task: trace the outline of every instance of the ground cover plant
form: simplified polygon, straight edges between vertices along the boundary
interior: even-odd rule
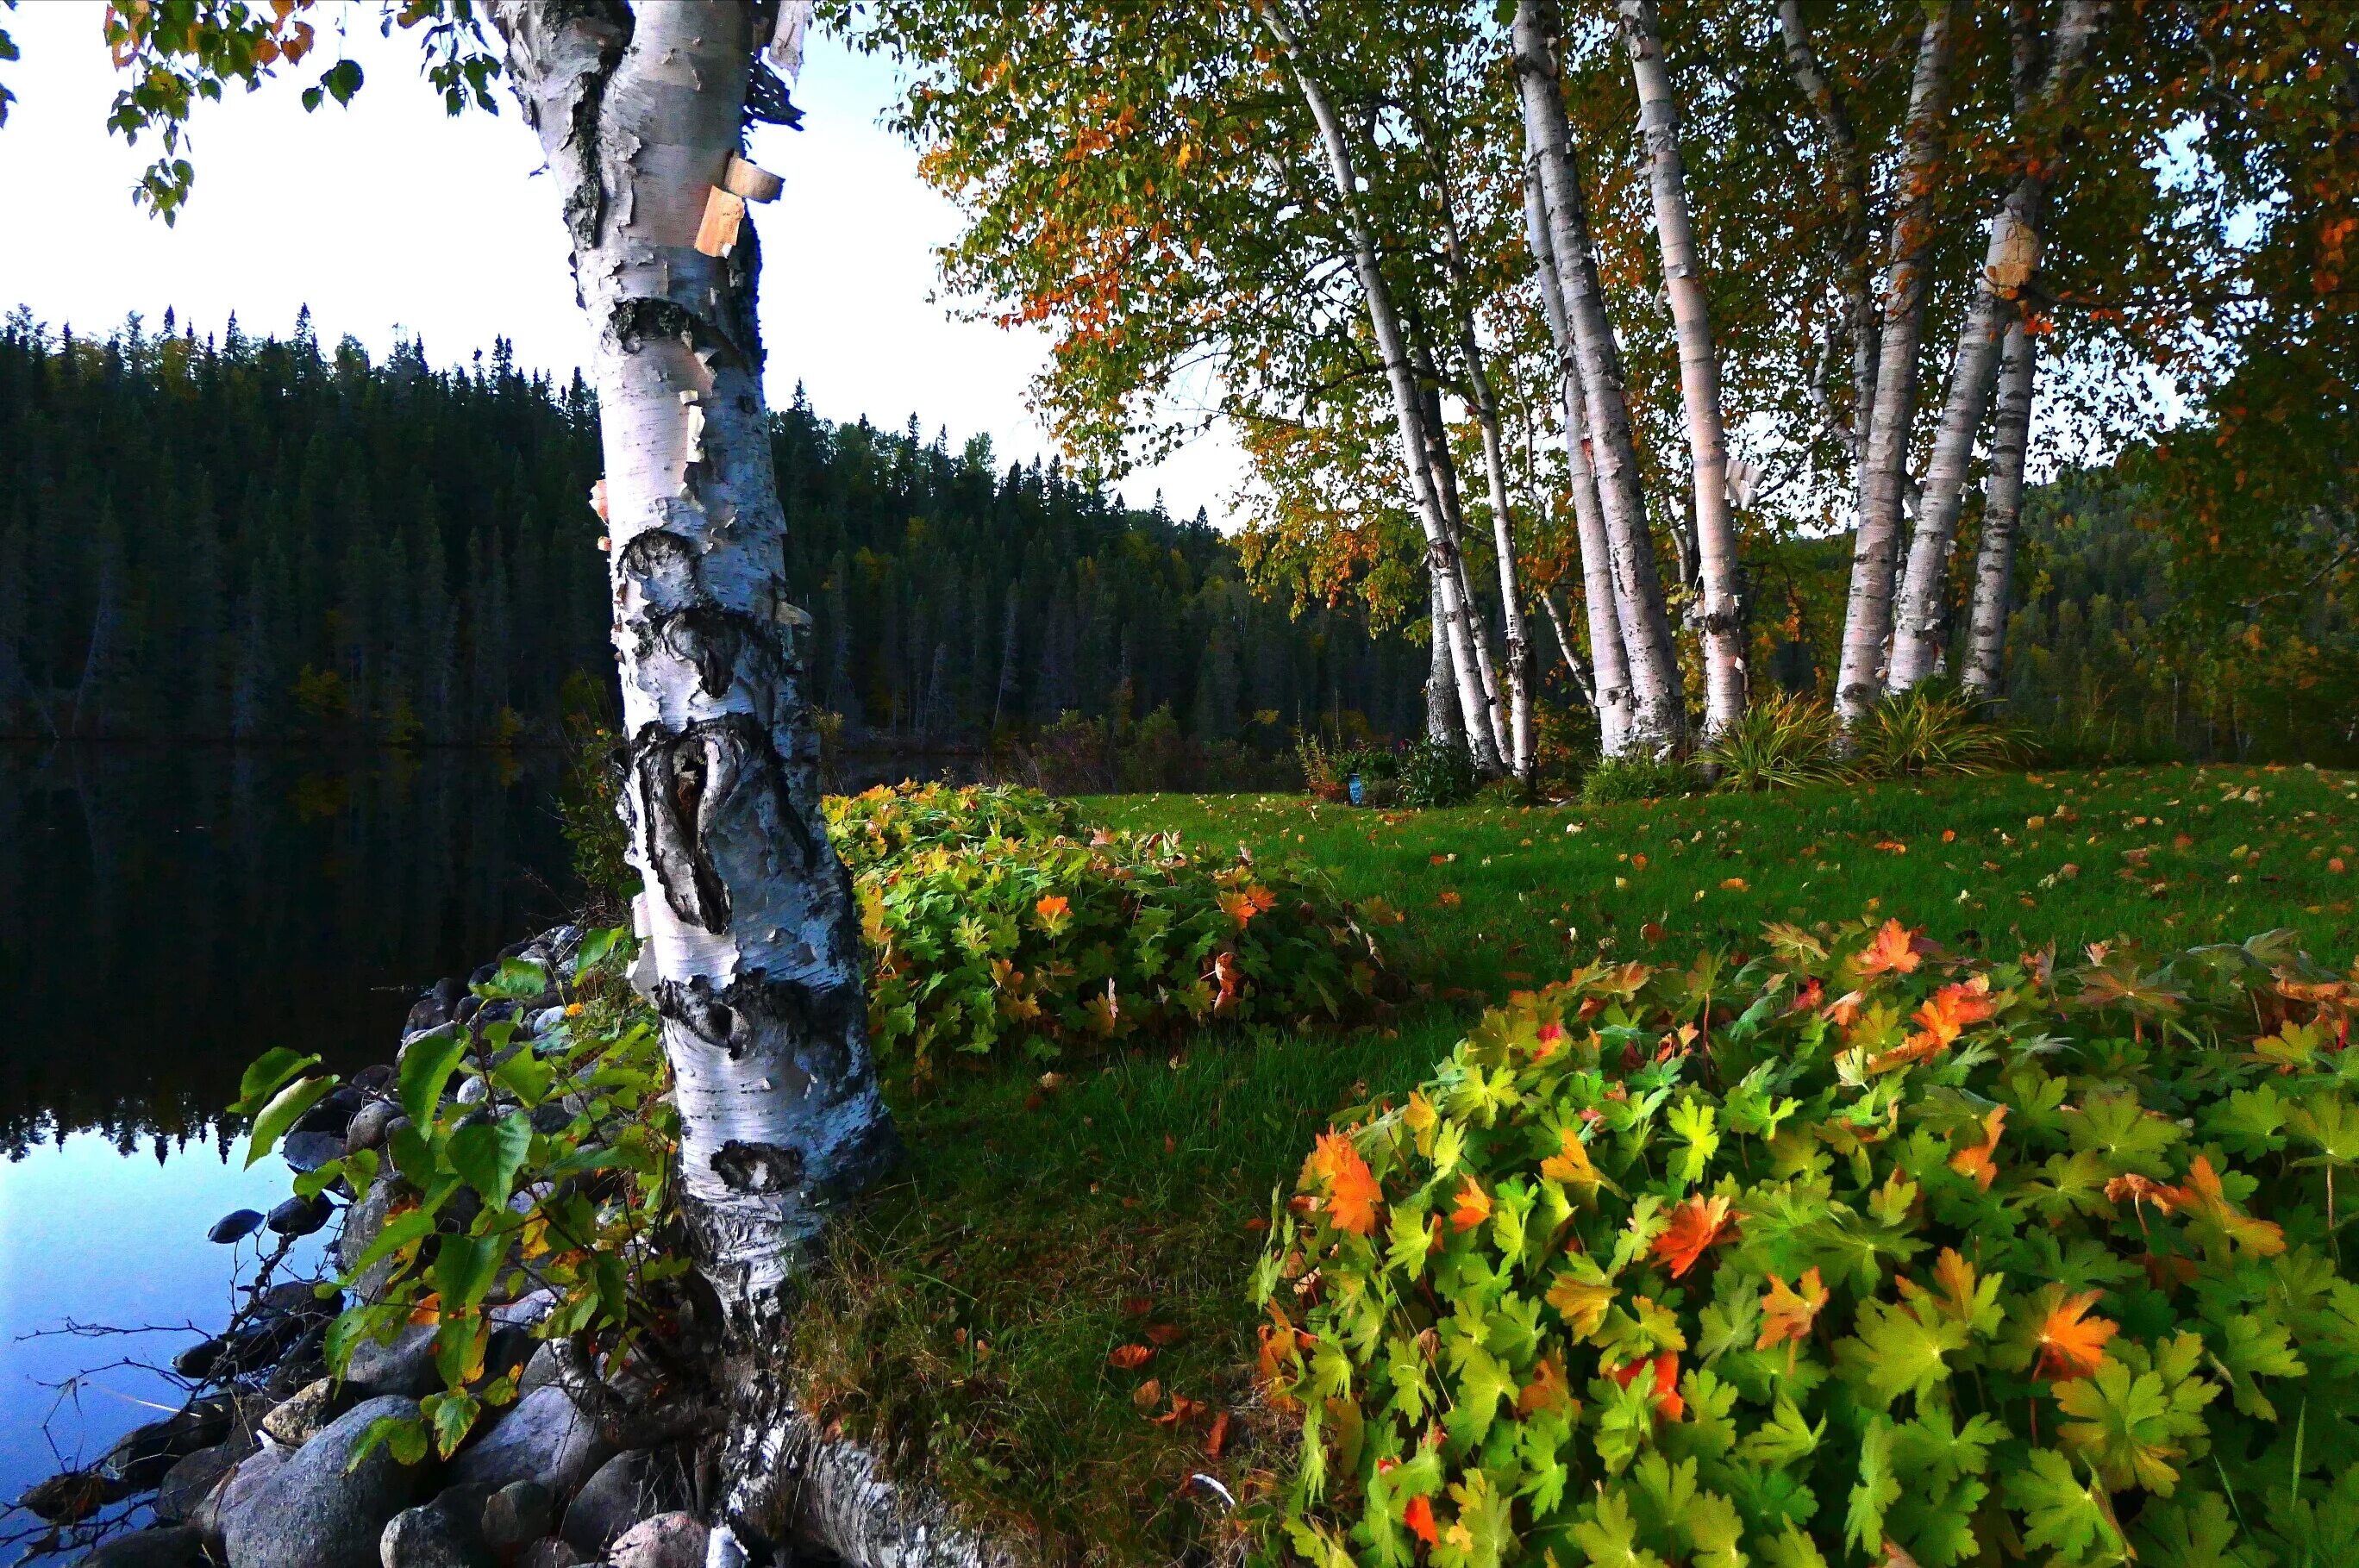
[[[2349,1040],[2359,980],[2310,962],[2283,933],[2162,957],[2101,944],[2064,970],[2049,949],[1995,962],[1942,949],[1891,918],[1814,930],[1773,925],[1750,963],[1705,953],[1690,964],[1597,963],[1487,1015],[1430,1080],[1317,1140],[1254,1275],[1266,1394],[1298,1435],[1266,1509],[1295,1554],[1321,1566],[1557,1564],[1951,1563],[2032,1554],[2056,1564],[2331,1562],[2359,1533],[2359,1266],[2343,1261],[2335,1174],[2359,1158]]]

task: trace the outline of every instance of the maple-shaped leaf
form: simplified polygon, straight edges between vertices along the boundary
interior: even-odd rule
[[[1901,1486],[1891,1463],[1895,1428],[1886,1416],[1872,1416],[1859,1439],[1859,1479],[1851,1490],[1845,1519],[1846,1542],[1863,1552],[1875,1552],[1884,1539],[1886,1511],[1900,1498]]]
[[[2118,1324],[2088,1314],[2104,1293],[2096,1290],[2068,1295],[2060,1284],[2045,1285],[2033,1302],[2032,1337],[2038,1352],[2037,1375],[2060,1382],[2089,1376],[2098,1368],[2107,1344],[2118,1331]]]
[[[1617,1293],[1615,1287],[1585,1254],[1573,1254],[1571,1266],[1557,1273],[1544,1297],[1548,1304],[1557,1311],[1575,1336],[1585,1339],[1597,1332]]]
[[[1516,1401],[1517,1413],[1527,1417],[1537,1413],[1567,1411],[1577,1408],[1577,1401],[1570,1391],[1560,1355],[1552,1353],[1538,1361],[1534,1368],[1534,1377],[1519,1392]]]
[[[1911,933],[1896,918],[1888,918],[1864,948],[1854,958],[1854,966],[1862,976],[1871,976],[1889,972],[1905,974],[1915,971],[1921,961],[1919,946]]]
[[[1347,1134],[1329,1131],[1317,1138],[1312,1162],[1327,1187],[1327,1215],[1337,1228],[1363,1237],[1374,1233],[1376,1206],[1382,1201],[1381,1188]]]
[[[1950,1168],[1975,1181],[1979,1189],[1987,1192],[1997,1172],[1995,1161],[2009,1108],[2006,1105],[1997,1105],[1989,1111],[1982,1122],[1984,1136],[1980,1141],[1957,1151],[1949,1161]]]
[[[2256,1257],[2273,1257],[2285,1251],[2283,1230],[2278,1225],[2245,1215],[2225,1195],[2223,1180],[2207,1155],[2199,1155],[2190,1165],[2182,1193],[2189,1210],[2201,1220],[2217,1227],[2232,1243]]]
[[[1976,1268],[1953,1249],[1943,1248],[1933,1267],[1934,1290],[1929,1291],[1903,1276],[1895,1281],[1905,1299],[1922,1303],[1982,1335],[1996,1330],[2004,1314],[1995,1299],[2005,1275],[1996,1273],[1978,1278]]]
[[[1822,1283],[1820,1270],[1814,1266],[1802,1273],[1797,1288],[1788,1287],[1779,1274],[1769,1275],[1769,1289],[1761,1299],[1763,1327],[1755,1346],[1757,1350],[1767,1350],[1780,1343],[1806,1341],[1817,1317],[1830,1297]]]
[[[1492,1200],[1470,1173],[1454,1199],[1455,1205],[1451,1217],[1452,1225],[1459,1230],[1463,1231],[1481,1225],[1489,1219],[1493,1209]]]
[[[1657,1260],[1668,1263],[1673,1278],[1683,1276],[1707,1249],[1716,1243],[1733,1225],[1730,1199],[1724,1195],[1690,1197],[1672,1208],[1669,1226],[1655,1238],[1650,1253]]]
[[[2173,1492],[2180,1473],[2175,1464],[2188,1454],[2188,1441],[2206,1433],[2200,1410],[2218,1391],[2199,1378],[2170,1379],[2168,1367],[2135,1368],[2123,1360],[2106,1356],[2092,1375],[2058,1386],[2055,1398],[2066,1419],[2058,1435],[2064,1445],[2092,1465],[2105,1484],[2117,1489],[2136,1486],[2167,1498]]]
[[[1404,1509],[1403,1524],[1430,1549],[1438,1544],[1440,1538],[1430,1497],[1420,1494],[1411,1498]]]
[[[2065,1454],[2055,1448],[2031,1449],[2026,1464],[2006,1474],[2003,1487],[2009,1505],[2025,1517],[2024,1546],[2034,1549],[2053,1548],[2060,1563],[2082,1562],[2102,1542],[2117,1552],[2122,1541],[2103,1487],[2093,1477],[2084,1482]]]
[[[1843,1342],[1838,1350],[1886,1408],[1904,1392],[1921,1400],[1951,1375],[1944,1357],[1967,1346],[1969,1327],[1940,1313],[1920,1314],[1906,1305],[1871,1300],[1862,1303],[1855,1325],[1856,1337]]]
[[[1576,1128],[1568,1126],[1560,1130],[1560,1152],[1543,1160],[1539,1168],[1541,1176],[1573,1189],[1585,1197],[1593,1196],[1603,1181],[1591,1160]]]

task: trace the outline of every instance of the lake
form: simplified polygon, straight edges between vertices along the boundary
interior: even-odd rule
[[[196,1337],[185,1331],[125,1337],[23,1336],[78,1325],[219,1326],[226,1320],[236,1258],[204,1234],[223,1212],[276,1204],[292,1178],[275,1155],[250,1170],[219,1122],[247,1060],[277,1044],[318,1053],[337,1069],[388,1059],[417,991],[564,917],[573,885],[553,803],[561,758],[534,752],[328,756],[288,749],[0,748],[0,993],[9,1003],[0,1034],[0,1504],[68,1463],[95,1461],[118,1435],[179,1401],[168,1379],[127,1367],[95,1372],[67,1400],[46,1386],[127,1357],[164,1361]],[[29,1521],[0,1514],[0,1541]]]

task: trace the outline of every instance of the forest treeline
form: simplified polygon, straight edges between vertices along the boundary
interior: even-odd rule
[[[586,499],[599,469],[595,397],[583,384],[525,372],[503,341],[462,365],[436,369],[415,341],[375,362],[353,341],[323,348],[303,319],[288,340],[131,319],[102,338],[44,326],[20,307],[0,326],[0,735],[108,739],[334,739],[379,743],[482,743],[554,735],[568,703],[594,704],[614,680],[599,524]],[[1356,606],[1295,614],[1246,590],[1234,546],[1208,524],[1128,506],[1041,463],[998,465],[985,438],[965,442],[821,419],[799,395],[772,419],[777,468],[788,522],[786,577],[812,615],[811,689],[846,730],[916,744],[967,742],[1053,724],[1067,712],[1117,727],[1163,709],[1194,745],[1275,750],[1302,727],[1397,731],[1414,723],[1426,654],[1397,634],[1375,635]]]

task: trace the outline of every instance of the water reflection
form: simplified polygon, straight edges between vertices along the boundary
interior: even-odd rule
[[[333,759],[286,750],[0,749],[0,992],[11,1000],[9,1033],[0,1043],[0,1154],[60,1130],[98,1129],[125,1149],[206,1129],[234,1090],[242,1063],[272,1045],[290,1044],[349,1065],[383,1055],[416,989],[561,915],[567,903],[566,851],[551,805],[558,760],[548,755],[450,752]]]

